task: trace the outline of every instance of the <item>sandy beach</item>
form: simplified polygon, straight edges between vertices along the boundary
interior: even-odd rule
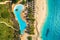
[[[42,40],[41,37],[40,39],[41,35],[42,28],[46,18],[47,14],[47,0],[36,0],[35,3],[35,19],[36,19],[35,23],[36,31],[38,31],[38,32],[40,36],[40,37],[38,37],[38,40]],[[38,34],[37,33],[37,35],[38,35]]]

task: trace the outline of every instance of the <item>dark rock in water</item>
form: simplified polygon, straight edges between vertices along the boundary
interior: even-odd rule
[[[49,27],[46,32],[46,36],[47,38],[49,31]]]
[[[15,10],[18,11],[18,9]]]

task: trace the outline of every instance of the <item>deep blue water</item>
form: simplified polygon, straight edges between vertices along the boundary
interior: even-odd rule
[[[43,27],[42,34],[42,39],[45,40],[60,40],[60,0],[47,0],[48,10],[48,15],[46,19],[45,23]]]
[[[20,4],[17,4],[14,8],[14,13],[17,20],[19,24],[20,28],[21,34],[24,34],[24,31],[26,27],[26,22],[21,18],[21,14],[23,10],[24,6]],[[16,10],[17,10],[17,11],[16,12]]]

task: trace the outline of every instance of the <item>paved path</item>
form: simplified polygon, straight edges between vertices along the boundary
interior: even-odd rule
[[[1,23],[3,23],[9,27],[10,27],[15,30],[18,31],[17,29],[13,28],[14,27],[10,25],[5,22],[0,22]]]
[[[6,4],[8,2],[13,2],[11,1],[6,1],[4,2],[0,2],[0,4]]]

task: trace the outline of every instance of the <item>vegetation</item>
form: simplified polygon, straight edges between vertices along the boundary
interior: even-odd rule
[[[9,18],[10,17],[9,13],[5,11],[6,12],[2,12],[1,15],[2,18]]]
[[[33,23],[34,23],[35,20],[33,15],[34,14],[30,13],[29,12],[28,17],[32,24]]]
[[[22,2],[22,4],[26,4],[26,0],[22,0],[21,4]]]
[[[32,2],[34,0],[28,0],[28,2]]]
[[[19,36],[20,35],[19,25],[18,22],[15,20],[15,17],[13,12],[11,12],[12,20],[13,20],[13,26],[16,30],[14,30],[14,40],[19,40],[21,38]],[[17,31],[18,30],[18,31]]]
[[[17,31],[13,29],[12,28],[16,28],[15,29],[19,30],[19,27],[16,25],[18,24],[16,20],[13,18],[16,16],[13,16],[10,9],[11,9],[11,7],[9,3],[5,4],[0,4],[0,22],[5,22],[7,24],[12,26],[13,27],[11,28],[6,25],[4,23],[0,23],[0,40],[19,40],[19,31]],[[15,3],[19,0],[11,0]],[[2,0],[0,0],[0,1],[4,1]],[[7,0],[4,0],[5,1]]]
[[[9,9],[9,5],[5,4],[7,5],[0,5],[0,21],[3,21],[11,25],[13,24],[11,20],[10,21],[11,18],[10,13],[8,9]],[[2,12],[2,10],[3,10],[3,11]]]
[[[13,33],[15,32],[12,31],[15,31],[7,26],[8,25],[2,24],[0,22],[0,40],[13,40],[13,35],[14,37]]]
[[[31,7],[29,7],[28,10],[28,15],[27,16],[29,20],[28,19],[29,26],[27,28],[27,32],[30,34],[34,34],[34,21],[35,21],[33,12]]]
[[[8,0],[0,0],[0,2],[3,2]]]
[[[34,27],[35,26],[31,25],[26,29],[29,31],[26,31],[30,34],[34,34]]]
[[[12,3],[16,3],[20,0],[12,0]]]
[[[1,3],[2,0],[0,0]]]
[[[21,34],[21,31],[19,29],[18,33]]]
[[[6,25],[2,23],[0,23],[0,40],[13,40],[14,34],[14,30]],[[0,22],[5,22],[10,25],[13,25],[13,21],[12,23],[11,18],[9,10],[9,4],[4,4],[6,5],[0,4]]]
[[[13,40],[14,34],[14,30],[6,25],[1,23],[0,24],[0,40]],[[5,5],[0,4],[0,22],[5,22],[10,25],[12,25],[13,24],[11,20],[9,9],[9,4],[5,4]]]
[[[32,36],[28,36],[27,38],[28,40],[32,40]]]
[[[33,11],[31,7],[29,7],[28,10],[28,17],[32,24],[33,23],[34,23],[35,20],[34,17]]]
[[[33,11],[31,7],[28,8],[28,13],[32,13]]]

